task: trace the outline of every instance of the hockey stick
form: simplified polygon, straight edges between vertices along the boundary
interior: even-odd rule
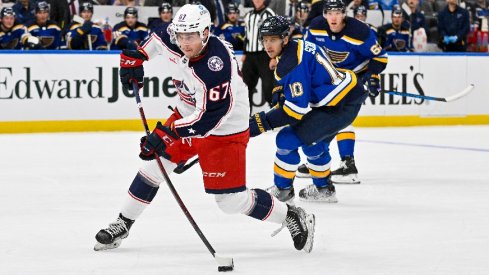
[[[474,84],[470,84],[470,85],[460,92],[447,97],[436,97],[423,95],[407,93],[394,91],[382,91],[383,93],[388,94],[401,96],[406,97],[420,98],[421,99],[436,101],[449,102],[457,100],[465,96],[470,93],[473,89],[474,88]]]
[[[193,218],[180,197],[172,183],[157,153],[154,153],[155,160],[156,160],[162,174],[172,194],[187,218],[196,232],[216,261],[218,265],[218,271],[231,271],[234,269],[234,265],[233,258],[219,256],[209,242]],[[134,93],[142,122],[146,132],[146,135],[149,136],[150,132],[145,115],[144,111],[139,94],[139,88],[137,84],[133,82],[132,84]]]
[[[190,168],[194,165],[199,162],[199,158],[196,158],[194,159],[188,163],[184,163],[178,164],[178,166],[174,169],[173,173],[174,172],[178,174],[181,174],[188,170]]]

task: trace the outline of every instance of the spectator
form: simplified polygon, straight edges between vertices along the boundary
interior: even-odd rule
[[[439,47],[446,52],[466,52],[467,36],[470,30],[469,15],[467,10],[459,7],[457,0],[447,0],[447,5],[438,15],[438,29],[440,37]]]
[[[35,20],[28,23],[26,25],[28,33],[33,37],[37,38],[34,49],[58,49],[61,43],[61,30],[59,26],[53,20],[49,20],[50,8],[49,4],[45,0],[40,2],[36,3],[35,12]]]
[[[261,22],[270,17],[275,15],[274,11],[268,8],[265,0],[253,0],[254,9],[248,12],[244,17],[245,23],[245,30],[246,36],[244,50],[242,70],[244,81],[248,88],[250,104],[250,112],[253,106],[260,106],[266,103],[271,104],[272,100],[272,91],[274,84],[274,77],[273,72],[271,69],[275,64],[264,50],[261,42],[258,37],[258,32]],[[259,79],[261,79],[262,93],[262,101],[258,104],[254,104],[253,99],[253,95],[256,91],[256,87]]]
[[[16,15],[12,8],[3,7],[0,12],[0,49],[12,50],[15,49],[22,49],[23,45],[28,43],[28,35],[26,34],[24,26],[16,23]]]
[[[153,31],[160,26],[167,23],[171,23],[173,16],[173,8],[171,4],[167,2],[163,2],[158,9],[160,18],[157,19],[152,21],[149,27],[151,31]]]
[[[239,9],[234,3],[230,3],[227,7],[226,12],[226,16],[227,20],[226,23],[219,27],[216,32],[216,35],[219,35],[221,39],[223,39],[227,41],[233,45],[234,50],[242,51],[244,44],[245,29],[244,24],[239,22]]]
[[[35,19],[34,12],[35,14],[35,8],[34,1],[30,0],[18,0],[17,3],[12,6],[12,8],[15,13],[16,22],[22,24],[26,23]]]
[[[398,5],[394,6],[392,11],[391,16],[392,23],[385,24],[379,28],[379,42],[382,48],[383,48],[387,51],[393,51],[402,52],[413,51],[412,44],[411,34],[409,28],[409,24],[404,21],[403,14],[401,9]]]
[[[107,50],[107,43],[105,40],[104,34],[100,27],[93,24],[92,20],[93,14],[93,5],[88,2],[83,2],[79,7],[79,12],[83,22],[78,22],[74,21],[71,23],[70,30],[67,35],[67,44],[69,49]]]
[[[120,49],[125,49],[136,50],[140,42],[147,38],[149,33],[146,24],[138,21],[138,12],[136,8],[132,7],[127,7],[124,12],[124,21],[121,22],[115,25],[113,29],[113,39],[111,49],[115,50]]]

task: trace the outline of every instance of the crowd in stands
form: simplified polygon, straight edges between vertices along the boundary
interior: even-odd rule
[[[0,0],[1,13],[0,36],[0,49],[79,49],[96,50],[133,49],[155,29],[171,21],[174,8],[190,2],[199,2],[208,8],[215,23],[213,33],[232,43],[236,50],[242,50],[246,42],[244,14],[240,14],[240,10],[253,10],[254,0],[203,0],[199,1],[185,0],[19,0]],[[376,33],[381,46],[388,51],[427,51],[427,44],[437,45],[432,49],[450,52],[470,51],[488,52],[488,17],[487,0],[346,0],[347,13],[362,21],[366,21],[369,11],[378,10],[382,13],[390,11],[391,16],[383,21],[390,22],[379,26],[371,26],[372,31]],[[291,34],[294,39],[299,39],[306,33],[308,25],[312,18],[322,15],[322,0],[265,0],[266,5],[277,14],[290,18]],[[94,5],[111,5],[126,6],[123,20],[112,26],[105,22],[93,22]],[[160,18],[149,22],[139,22],[138,11],[139,6],[152,6],[159,11]]]

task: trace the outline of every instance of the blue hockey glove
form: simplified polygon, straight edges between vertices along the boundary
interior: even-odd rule
[[[272,92],[272,100],[271,105],[272,107],[278,104],[280,106],[282,106],[283,105],[285,100],[285,95],[284,97],[282,86],[278,86],[280,87],[275,87]]]
[[[137,83],[138,87],[141,88],[143,87],[144,73],[144,69],[142,65],[145,60],[147,60],[146,56],[138,50],[130,50],[124,49],[120,55],[120,79],[123,87],[129,90],[133,90],[132,89],[131,81]]]
[[[259,135],[267,131],[272,130],[273,130],[268,121],[266,117],[266,113],[262,111],[251,116],[249,120],[250,136],[250,137],[254,137]]]
[[[456,35],[452,36],[450,36],[448,37],[449,43],[456,43],[458,39]]]
[[[378,96],[381,90],[380,82],[380,78],[379,75],[375,74],[366,74],[363,79],[368,91],[370,96],[374,97]]]
[[[140,148],[141,150],[139,156],[141,159],[149,161],[155,159],[154,155],[155,153],[169,160],[172,158],[166,151],[167,147],[171,146],[175,141],[179,139],[178,135],[169,128],[165,126],[160,122],[158,122],[157,125],[153,131],[149,136],[145,136],[141,138]]]
[[[85,34],[90,33],[92,29],[93,23],[94,22],[89,21],[85,21],[81,27],[79,27],[79,30]]]

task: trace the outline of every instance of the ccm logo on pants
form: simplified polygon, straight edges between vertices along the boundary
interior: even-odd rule
[[[227,172],[220,173],[222,172],[203,172],[203,176],[206,177],[210,177],[214,178],[221,177],[221,178],[225,177],[226,173]]]

